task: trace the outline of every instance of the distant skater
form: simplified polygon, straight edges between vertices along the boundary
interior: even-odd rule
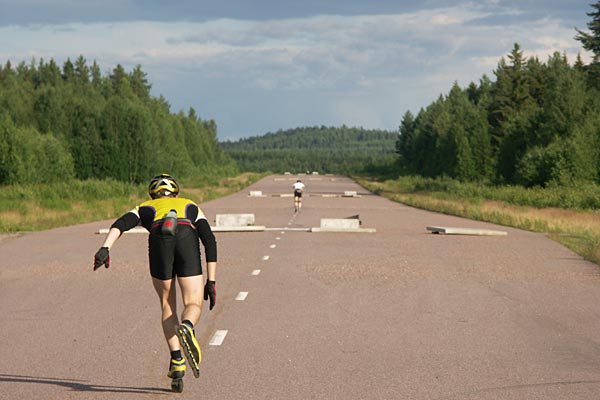
[[[302,207],[302,195],[305,188],[305,186],[301,181],[299,178],[293,185],[294,193],[294,199],[295,211],[296,213],[300,212],[300,211]]]
[[[186,362],[182,355],[182,349],[195,376],[199,377],[199,365],[201,361],[201,351],[193,330],[201,317],[202,299],[210,301],[210,311],[214,307],[216,300],[216,289],[215,285],[217,254],[217,244],[210,225],[199,207],[191,200],[179,197],[179,185],[171,175],[163,174],[152,178],[147,191],[152,199],[142,203],[116,220],[112,225],[103,244],[94,257],[94,271],[103,266],[109,269],[110,263],[109,251],[122,233],[140,224],[149,231],[148,242],[149,268],[154,288],[160,300],[162,309],[162,328],[171,356],[167,376],[173,379],[172,389],[180,393],[183,389],[182,379],[186,370]],[[180,320],[177,313],[176,283],[179,284],[184,308]],[[204,248],[207,271],[207,278],[205,283],[201,263],[201,253],[198,237]]]

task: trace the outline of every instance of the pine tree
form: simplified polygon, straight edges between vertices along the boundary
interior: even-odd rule
[[[591,33],[585,32],[576,28],[577,34],[574,38],[581,42],[585,50],[591,51],[594,54],[593,63],[600,63],[600,1],[595,2],[597,3],[589,5],[596,10],[594,11],[586,13],[589,17],[592,17],[592,21],[588,22],[587,26]]]
[[[512,182],[516,164],[525,151],[528,133],[531,128],[532,119],[538,110],[537,100],[531,95],[531,87],[532,79],[527,68],[527,63],[519,44],[516,42],[509,56],[511,64],[507,65],[502,59],[496,72],[497,80],[492,94],[494,100],[490,106],[489,115],[492,137],[492,150],[498,164],[496,168],[499,181]]]
[[[90,70],[86,64],[86,59],[81,54],[75,62],[74,72],[76,79],[77,83],[84,85],[89,83],[90,75]]]
[[[395,147],[395,151],[398,155],[398,162],[401,168],[405,169],[409,168],[412,160],[411,154],[412,152],[411,146],[414,139],[415,129],[415,119],[413,115],[409,110],[403,116],[399,130],[399,132]]]
[[[147,74],[141,70],[141,65],[138,64],[134,69],[129,75],[129,79],[133,92],[141,99],[145,99],[149,98],[152,85],[148,83]]]
[[[600,1],[589,5],[595,10],[587,13],[586,14],[593,19],[586,24],[590,32],[586,32],[576,28],[577,34],[574,38],[581,42],[584,49],[593,53],[593,61],[588,67],[588,78],[591,86],[600,89]]]

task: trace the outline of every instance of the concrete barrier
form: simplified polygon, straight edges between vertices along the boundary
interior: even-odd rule
[[[427,226],[427,230],[435,234],[443,234],[466,235],[503,236],[507,235],[507,231],[490,230],[484,229],[462,228],[445,227],[433,226]]]
[[[240,226],[247,226],[254,225],[255,219],[254,214],[217,214],[215,219],[217,227],[221,227],[225,226],[229,227]]]
[[[267,230],[265,226],[254,225],[254,214],[221,214],[217,216],[218,225],[210,227],[213,232],[258,232]],[[123,233],[126,234],[148,234],[148,231],[142,227],[135,227]],[[99,229],[97,234],[108,234],[109,230],[108,228],[104,229]],[[226,225],[219,225],[219,223],[224,224]]]
[[[353,218],[333,219],[335,218],[324,218],[320,220],[320,227],[316,228],[311,228],[311,232],[334,232],[369,233],[373,233],[377,230],[370,228],[360,228],[361,222],[359,219]]]
[[[212,227],[213,232],[251,232],[264,231],[266,227],[264,226],[258,226],[254,225],[255,221],[255,217],[254,214],[216,214],[216,226]]]
[[[360,228],[361,224],[358,214],[347,218],[324,218],[320,220],[320,226],[312,228],[299,228],[295,229],[289,228],[267,228],[263,226],[254,225],[255,219],[254,214],[216,214],[216,225],[211,228],[215,232],[257,232],[269,230],[297,230],[315,232],[337,232],[360,233],[373,233],[377,230],[369,228]],[[125,232],[129,234],[134,233],[141,233],[148,234],[147,230],[141,227],[137,227]],[[101,234],[107,234],[110,229],[101,229],[96,233]]]
[[[355,229],[360,228],[360,221],[357,219],[342,219],[324,218],[320,220],[320,228],[325,228],[348,229]]]

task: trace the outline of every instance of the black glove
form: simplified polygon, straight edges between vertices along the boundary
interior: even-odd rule
[[[103,265],[107,268],[109,268],[110,264],[110,258],[109,251],[108,247],[101,247],[97,252],[94,257],[94,263],[93,270],[95,271]]]
[[[215,281],[213,281],[207,280],[204,289],[204,300],[208,300],[210,297],[210,303],[209,310],[212,310],[216,302],[216,285]]]

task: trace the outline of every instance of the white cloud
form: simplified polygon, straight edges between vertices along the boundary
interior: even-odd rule
[[[537,55],[544,62],[554,51],[565,52],[572,62],[581,46],[573,39],[574,30],[555,17],[523,22],[523,12],[517,9],[503,9],[498,0],[490,0],[483,3],[463,3],[456,6],[392,15],[332,16],[260,21],[221,19],[202,22],[133,22],[0,27],[0,62],[53,58],[59,63],[68,57],[73,59],[82,54],[90,61],[96,59],[102,68],[111,69],[117,64],[130,68],[140,63],[157,89],[177,108],[193,107],[211,113],[208,117],[231,124],[253,125],[256,131],[263,116],[257,115],[262,103],[283,110],[283,105],[270,103],[273,97],[284,99],[296,96],[294,105],[311,111],[298,112],[298,116],[313,115],[317,107],[323,124],[355,124],[367,127],[395,129],[407,108],[416,111],[449,90],[454,80],[463,85],[479,80],[483,74],[491,76],[500,58],[510,52],[515,42],[520,43],[527,57]],[[236,116],[224,115],[238,99],[245,99],[236,111],[249,114]],[[225,136],[241,127],[225,126]],[[284,112],[280,112],[279,121],[284,124]]]
[[[431,18],[430,22],[434,25],[445,25],[458,24],[462,21],[461,20],[455,17],[449,15],[439,14],[437,15],[433,15]]]

